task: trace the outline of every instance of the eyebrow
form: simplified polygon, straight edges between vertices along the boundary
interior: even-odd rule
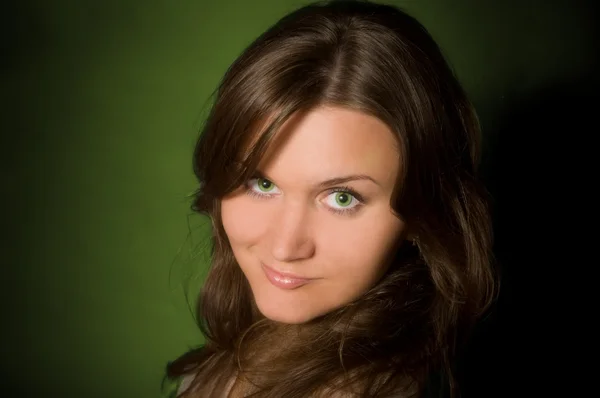
[[[365,180],[370,181],[381,187],[381,184],[370,176],[363,174],[354,174],[340,177],[336,177],[320,182],[316,185],[317,188],[322,189],[335,185],[343,184],[352,181],[358,181]],[[256,173],[262,177],[274,182],[270,177],[260,170],[256,169]]]
[[[381,186],[376,180],[371,177],[367,175],[361,174],[356,175],[350,175],[341,177],[337,177],[320,182],[317,187],[321,188],[325,188],[333,185],[337,185],[346,183],[351,181],[366,180],[370,181],[374,183],[379,186]]]

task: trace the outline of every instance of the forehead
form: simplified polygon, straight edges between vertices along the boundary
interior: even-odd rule
[[[298,182],[304,181],[310,182],[352,174],[367,174],[383,183],[394,184],[400,163],[399,158],[398,142],[394,134],[386,124],[377,118],[359,111],[338,107],[320,107],[306,111],[298,112],[288,119],[277,132],[275,140],[259,162],[259,170],[285,180],[294,179]]]

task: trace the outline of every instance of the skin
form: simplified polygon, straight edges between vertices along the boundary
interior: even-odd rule
[[[261,177],[253,179],[221,201],[222,222],[237,261],[249,282],[258,308],[264,316],[278,322],[296,324],[307,322],[353,301],[370,289],[388,269],[390,256],[406,236],[406,225],[391,212],[390,203],[400,165],[397,143],[391,130],[379,119],[358,111],[335,107],[320,107],[307,112],[294,114],[280,130],[278,141],[263,158],[258,168]],[[277,271],[312,280],[296,289],[283,289],[271,283],[264,272],[263,264]],[[362,175],[371,178],[324,186],[319,185],[322,181],[350,175]],[[337,188],[346,191],[344,187],[351,188],[362,197],[363,203],[347,192],[331,192]]]

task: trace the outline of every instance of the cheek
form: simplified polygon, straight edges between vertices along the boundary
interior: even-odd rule
[[[332,268],[330,272],[344,278],[353,280],[357,284],[371,284],[386,271],[387,261],[395,247],[395,245],[402,237],[404,229],[404,223],[392,216],[386,218],[378,215],[378,217],[367,217],[353,224],[351,228],[338,229],[335,234],[328,234],[336,238],[329,238],[327,243],[329,255],[332,258],[328,262]]]
[[[223,227],[232,245],[249,244],[256,242],[263,233],[263,229],[269,224],[265,221],[266,214],[260,210],[260,206],[249,206],[247,202],[247,198],[243,196],[221,200],[221,214]]]

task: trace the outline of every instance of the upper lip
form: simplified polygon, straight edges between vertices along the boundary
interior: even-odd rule
[[[263,266],[276,273],[288,278],[293,279],[310,280],[315,278],[310,278],[301,276],[291,273],[283,271],[278,270],[274,268],[263,263],[262,264]]]

